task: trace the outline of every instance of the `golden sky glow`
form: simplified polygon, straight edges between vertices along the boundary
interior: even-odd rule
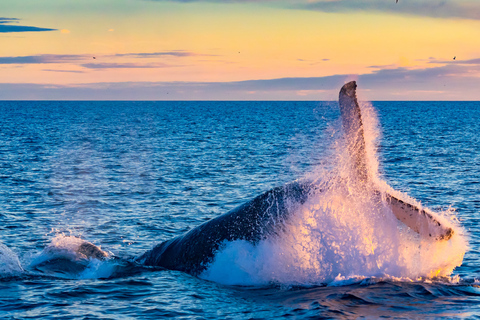
[[[298,6],[304,1],[291,2],[279,1],[220,3],[198,1],[183,3],[172,1],[120,0],[75,1],[47,0],[40,2],[32,0],[3,0],[0,6],[0,40],[0,85],[37,84],[36,88],[58,86],[57,90],[74,87],[98,88],[100,83],[107,89],[113,83],[138,89],[142,82],[148,87],[159,85],[163,87],[173,85],[184,94],[189,88],[179,89],[180,82],[201,83],[205,86],[251,80],[264,80],[288,78],[314,78],[335,77],[330,85],[303,88],[295,84],[290,88],[286,85],[238,90],[234,99],[241,99],[245,92],[256,92],[254,99],[270,99],[282,91],[281,98],[331,100],[338,84],[350,77],[365,78],[368,99],[385,99],[480,100],[480,94],[467,86],[473,81],[478,88],[480,74],[480,44],[480,19],[470,16],[470,11],[476,9],[480,12],[480,6],[468,1],[447,1],[448,8],[435,14],[415,14],[415,2],[406,0],[376,9],[373,0],[364,1],[365,10],[357,10],[350,0],[338,1],[333,8],[321,1],[305,1],[304,5],[317,5],[313,7]],[[198,99],[223,99],[216,86],[211,88],[212,92],[203,91],[204,95],[196,95]],[[8,26],[26,26],[56,30],[12,31]],[[183,99],[173,88],[170,98]],[[146,96],[145,99],[162,99],[167,97]],[[417,79],[408,84],[408,76]],[[451,11],[457,16],[445,17]],[[417,83],[425,83],[420,89]]]

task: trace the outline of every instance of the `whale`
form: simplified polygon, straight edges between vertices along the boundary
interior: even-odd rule
[[[206,270],[225,242],[239,240],[244,240],[256,245],[261,241],[269,237],[280,234],[286,228],[286,224],[299,207],[307,201],[309,197],[324,190],[327,186],[322,186],[307,180],[296,180],[281,186],[277,187],[265,192],[232,210],[214,218],[192,229],[184,234],[158,244],[134,260],[139,264],[180,271],[197,276]],[[354,80],[343,85],[339,93],[339,104],[343,130],[346,143],[347,153],[351,159],[352,171],[355,176],[355,180],[359,187],[375,185],[368,168],[362,113],[356,94],[357,85]],[[393,215],[402,223],[423,238],[429,239],[433,241],[445,241],[450,239],[455,232],[452,228],[438,219],[436,214],[430,211],[377,188],[375,194],[390,210]]]

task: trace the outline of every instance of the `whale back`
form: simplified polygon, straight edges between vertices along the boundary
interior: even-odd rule
[[[305,202],[311,189],[311,185],[307,182],[294,181],[284,186],[277,187],[262,194],[250,201],[224,214],[210,220],[194,228],[185,234],[159,244],[136,260],[138,262],[150,266],[159,266],[169,269],[183,271],[195,275],[200,274],[212,260],[215,254],[226,241],[245,240],[255,244],[268,237],[279,233],[291,214],[298,205]]]

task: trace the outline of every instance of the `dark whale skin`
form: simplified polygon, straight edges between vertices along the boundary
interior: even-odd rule
[[[255,244],[262,240],[283,230],[285,223],[297,207],[306,201],[312,189],[311,183],[295,181],[270,190],[256,197],[250,201],[224,214],[210,220],[196,227],[185,234],[159,244],[135,260],[145,265],[161,267],[172,270],[182,271],[194,275],[198,275],[205,270],[222,244],[226,241],[245,240]]]

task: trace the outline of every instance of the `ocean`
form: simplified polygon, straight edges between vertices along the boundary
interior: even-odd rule
[[[341,166],[343,154],[341,113],[336,102],[240,102],[26,101],[0,101],[0,316],[4,319],[54,318],[59,319],[262,319],[445,318],[472,319],[480,316],[480,102],[380,102],[362,103],[369,115],[364,121],[367,128],[371,167],[385,188],[392,188],[436,212],[454,226],[455,234],[450,241],[420,240],[383,209],[371,206],[363,200],[350,197],[349,202],[332,193],[309,202],[283,235],[256,245],[240,241],[225,244],[207,271],[197,277],[182,272],[133,265],[129,262],[161,242],[182,234],[202,223],[226,212],[270,189],[303,178],[330,182],[332,171],[348,179]],[[78,239],[89,241],[110,254],[106,261],[90,259],[84,269],[57,270],[34,267],[52,258],[51,248],[60,248],[65,256]]]

